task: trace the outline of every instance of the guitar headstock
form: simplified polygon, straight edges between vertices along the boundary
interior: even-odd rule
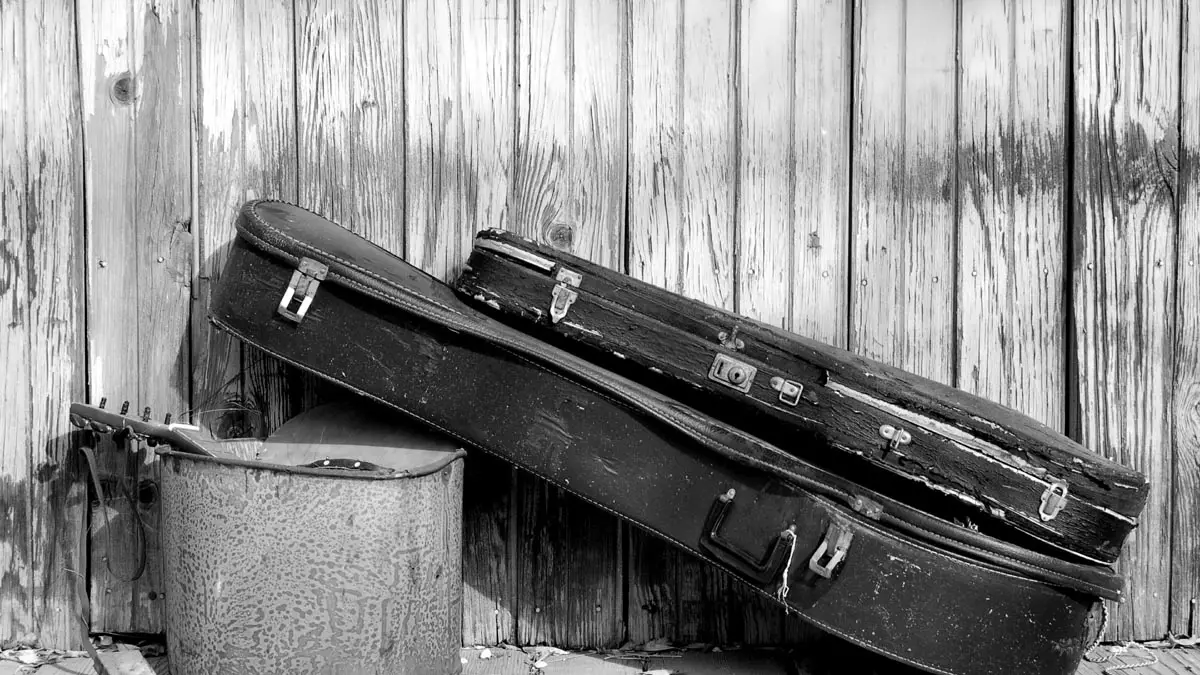
[[[181,451],[207,456],[215,456],[201,435],[201,429],[197,426],[172,422],[171,415],[167,414],[162,422],[151,421],[151,408],[145,407],[140,416],[129,414],[129,401],[124,402],[118,412],[105,409],[106,399],[102,398],[98,406],[75,402],[70,405],[70,421],[74,426],[101,434],[112,435],[114,442],[121,444],[130,440],[143,442],[152,447],[162,444],[168,444]]]

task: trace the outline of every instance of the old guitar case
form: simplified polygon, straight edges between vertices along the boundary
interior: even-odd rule
[[[976,506],[981,518],[995,519],[1085,561],[1115,562],[1149,495],[1146,476],[1092,452],[1029,417],[960,390],[675,294],[556,250],[502,231],[480,232],[465,271],[454,285],[470,303],[525,331],[727,421],[804,458],[898,496],[932,489]]]
[[[279,202],[250,202],[240,212],[237,238],[216,290],[210,318],[217,326],[273,355],[387,405],[540,476],[726,570],[824,630],[892,658],[932,672],[959,675],[1069,675],[1102,630],[1103,598],[1119,599],[1121,580],[1107,567],[1066,562],[895,501],[824,470],[663,395],[505,326],[461,301],[452,289],[332,222],[297,207]]]

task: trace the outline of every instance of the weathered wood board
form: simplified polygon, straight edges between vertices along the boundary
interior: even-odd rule
[[[1061,431],[1064,427],[1066,365],[1064,284],[1066,173],[1065,137],[1068,74],[1066,8],[1061,1],[1019,0],[1012,2],[973,2],[962,4],[958,126],[958,216],[957,387],[1013,407]]]
[[[158,418],[169,412],[178,418],[188,410],[191,373],[189,337],[193,251],[190,129],[193,15],[191,3],[96,0],[79,3],[84,99],[83,163],[87,186],[90,283],[88,302],[90,398],[107,397],[113,406],[129,399],[132,412],[148,410]],[[109,514],[93,513],[92,566],[92,619],[95,630],[160,631],[164,623],[158,539],[157,465],[150,449],[100,447],[102,482],[110,490],[100,507]],[[138,560],[144,555],[145,569],[137,576]]]
[[[5,405],[0,469],[0,641],[31,634],[64,646],[78,641],[70,574],[90,552],[93,620],[104,630],[158,630],[162,626],[153,455],[103,451],[105,486],[116,496],[93,508],[91,551],[77,551],[86,493],[63,412],[67,400],[102,397],[202,421],[222,436],[262,433],[335,391],[211,330],[205,314],[243,201],[256,197],[296,199],[446,280],[456,275],[478,228],[512,229],[660,285],[907,368],[1016,407],[1151,475],[1153,495],[1121,566],[1131,579],[1131,599],[1115,611],[1110,640],[1200,631],[1199,353],[1200,247],[1196,224],[1196,2],[790,0],[574,2],[563,0],[263,1],[48,0],[40,3],[0,2],[0,152],[0,358]],[[472,458],[466,509],[464,642],[539,641],[598,646],[651,639],[762,644],[810,638],[805,629],[707,565],[494,461]],[[149,525],[149,571],[135,583],[121,582],[136,563],[135,512]]]
[[[1177,228],[1180,13],[1178,3],[1128,1],[1118,2],[1079,2],[1075,8],[1074,42],[1077,71],[1074,90],[1073,239],[1071,278],[1077,351],[1078,433],[1085,446],[1147,473],[1153,487],[1138,528],[1130,538],[1118,567],[1128,578],[1129,601],[1114,607],[1109,637],[1159,638],[1167,631],[1171,573],[1172,435],[1176,333],[1175,263],[1178,232]]]
[[[1181,86],[1179,178],[1178,196],[1178,232],[1175,256],[1176,293],[1173,396],[1174,448],[1172,493],[1171,587],[1169,629],[1173,634],[1200,635],[1200,527],[1196,527],[1200,519],[1200,313],[1194,309],[1200,306],[1200,109],[1190,102],[1200,100],[1200,19],[1200,4],[1193,0],[1184,5]]]

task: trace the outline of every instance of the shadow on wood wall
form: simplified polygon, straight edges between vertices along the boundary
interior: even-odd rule
[[[455,275],[478,228],[509,228],[682,293],[872,356],[1018,408],[1151,476],[1152,499],[1120,565],[1130,580],[1130,601],[1115,609],[1110,640],[1198,632],[1200,440],[1200,283],[1194,152],[1200,133],[1191,102],[1196,98],[1195,2],[1064,0],[793,1],[599,0],[378,1],[50,0],[0,4],[1,126],[0,350],[5,366],[0,482],[0,642],[31,634],[60,647],[79,643],[71,578],[89,554],[93,626],[106,631],[158,631],[163,622],[155,500],[105,502],[115,528],[83,552],[75,541],[86,514],[65,417],[68,400],[105,397],[218,421],[220,427],[274,426],[335,392],[212,330],[206,319],[210,290],[219,278],[237,207],[249,197],[279,197],[313,208],[446,280]],[[772,644],[805,638],[802,625],[689,556],[492,459],[472,454],[467,482],[464,641],[598,646],[651,639]],[[145,519],[151,536],[148,573],[133,583],[108,573],[132,559],[132,509]],[[157,476],[151,454],[134,463],[109,452],[105,479],[134,489]]]

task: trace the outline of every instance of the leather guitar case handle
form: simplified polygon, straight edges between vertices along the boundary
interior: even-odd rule
[[[750,554],[731,542],[722,537],[719,531],[731,509],[735,492],[732,489],[716,498],[706,518],[700,541],[700,547],[725,565],[732,568],[745,577],[764,586],[780,576],[791,552],[789,545],[785,540],[787,531],[778,535],[763,559],[757,560]]]

